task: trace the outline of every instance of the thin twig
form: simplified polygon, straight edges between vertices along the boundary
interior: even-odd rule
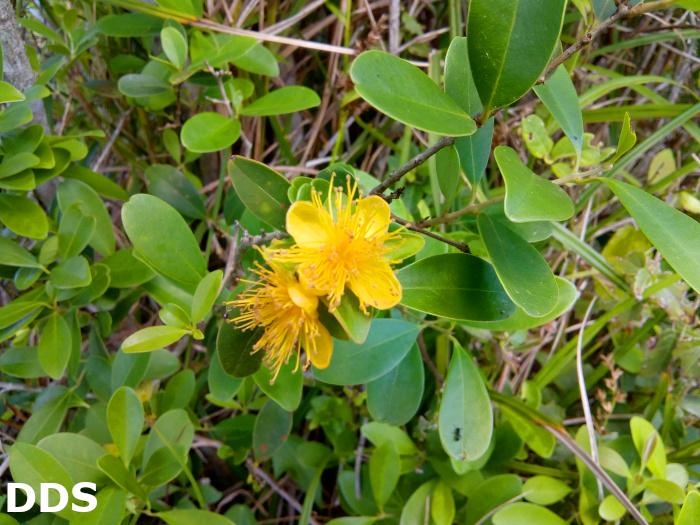
[[[455,137],[443,137],[434,144],[411,159],[401,167],[394,171],[383,181],[371,190],[369,194],[374,195],[381,194],[409,172],[414,169],[442,149],[454,144]]]
[[[392,220],[404,226],[408,229],[416,232],[439,241],[454,247],[464,253],[469,253],[471,248],[465,243],[453,240],[425,229],[421,227],[392,214]]]
[[[652,2],[647,2],[638,4],[633,7],[629,7],[625,2],[619,4],[617,12],[591,30],[585,33],[583,37],[566,49],[551,61],[540,80],[541,82],[560,65],[576,53],[588,45],[604,31],[613,25],[619,20],[623,18],[638,16],[645,13],[666,8],[671,6],[675,0],[657,0]]]
[[[91,171],[99,172],[102,165],[109,155],[116,140],[121,133],[123,127],[133,108],[130,108],[123,113],[118,121],[116,126],[108,141],[105,145],[101,153],[91,167]]]

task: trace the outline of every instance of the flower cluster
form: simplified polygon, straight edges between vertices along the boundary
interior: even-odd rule
[[[292,204],[286,216],[286,229],[295,242],[290,248],[261,250],[265,265],[258,265],[254,271],[259,280],[229,304],[240,312],[232,321],[239,329],[248,330],[261,327],[264,333],[254,346],[254,351],[265,350],[265,363],[276,375],[292,354],[296,354],[298,368],[302,347],[307,355],[306,367],[311,364],[318,368],[328,367],[332,353],[332,337],[319,319],[318,305],[322,301],[330,313],[335,312],[348,288],[357,298],[362,312],[368,314],[367,306],[388,310],[401,300],[401,287],[390,266],[387,243],[399,234],[389,231],[391,216],[388,204],[379,195],[356,199],[357,185],[348,182],[347,194],[332,186],[326,203],[318,192],[313,189],[310,201],[298,201]]]

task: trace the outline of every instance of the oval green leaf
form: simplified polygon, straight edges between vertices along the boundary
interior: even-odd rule
[[[385,441],[373,451],[369,461],[369,473],[372,491],[375,502],[381,511],[395,489],[400,477],[400,466],[399,455],[393,443],[389,440]]]
[[[205,213],[204,199],[192,182],[180,171],[172,166],[160,164],[148,166],[144,173],[149,189],[149,193],[167,202],[185,217],[196,219],[204,219]]]
[[[331,384],[342,385],[364,384],[374,380],[384,375],[395,367],[407,354],[414,342],[420,330],[418,325],[401,320],[393,319],[377,319],[372,322],[366,341],[362,345],[347,341],[334,341],[334,349],[330,364],[326,369],[321,370],[313,368],[314,376],[320,381]]]
[[[443,447],[450,457],[459,460],[476,461],[488,452],[493,432],[493,414],[490,399],[485,385],[478,368],[471,357],[456,342],[444,385],[444,392],[439,411],[439,435]]]
[[[166,27],[162,29],[160,34],[163,51],[170,62],[178,69],[182,69],[186,62],[188,47],[186,38],[179,30],[174,27]]]
[[[287,440],[292,427],[292,414],[285,410],[272,400],[268,400],[257,415],[253,430],[253,449],[255,457],[259,462],[270,458]]]
[[[470,0],[467,27],[469,42],[468,50],[473,77],[482,102],[487,111],[509,105],[527,92],[541,75],[549,61],[559,37],[565,12],[566,0]]]
[[[240,137],[240,124],[238,120],[213,112],[204,112],[196,115],[187,120],[182,128],[181,135],[181,141],[184,147],[193,152],[198,153],[207,153],[222,150],[232,145]]]
[[[148,352],[166,347],[178,340],[185,335],[189,333],[189,330],[173,326],[164,325],[160,326],[152,326],[144,328],[135,332],[126,338],[123,342],[121,348],[123,352],[130,353]]]
[[[397,276],[402,286],[403,294],[401,305],[423,312],[452,319],[462,320],[490,321],[508,318],[514,311],[515,307],[503,288],[492,266],[483,260],[467,254],[444,254],[422,259],[398,271]]]
[[[48,233],[48,220],[45,212],[37,203],[23,196],[7,194],[0,194],[0,223],[2,223],[9,229],[18,235],[35,239],[44,239]]]
[[[237,155],[228,165],[229,176],[237,195],[249,211],[259,219],[273,228],[284,229],[287,209],[289,205],[287,194],[290,184],[283,176],[263,164]]]
[[[79,255],[88,244],[95,230],[96,221],[94,216],[90,215],[81,203],[74,203],[65,210],[60,220],[57,237],[58,237],[58,254],[61,259],[67,259]]]
[[[192,509],[178,509],[159,513],[156,516],[169,525],[189,525],[205,523],[208,525],[235,525],[231,520],[219,514],[208,511]]]
[[[144,410],[138,395],[130,387],[122,386],[114,392],[107,406],[107,426],[114,443],[124,464],[128,465],[132,459],[144,425]]]
[[[276,378],[273,383],[274,372],[265,366],[260,367],[253,376],[255,383],[260,389],[264,393],[286,411],[293,412],[298,408],[301,402],[303,390],[303,373],[297,367],[296,360],[292,358],[286,363],[282,365]]]
[[[478,226],[484,245],[502,285],[514,303],[532,317],[543,317],[554,309],[558,300],[558,287],[551,269],[543,257],[535,248],[502,222],[482,212],[478,218]]]
[[[531,503],[515,502],[503,508],[494,514],[492,520],[494,525],[565,525],[568,523],[546,508]]]
[[[634,219],[641,230],[659,251],[669,264],[695,291],[700,292],[700,267],[697,263],[700,259],[700,223],[643,190],[622,182],[610,179],[605,181]]]
[[[54,379],[60,378],[63,374],[70,358],[71,352],[71,340],[72,334],[69,326],[65,319],[59,314],[54,312],[49,317],[41,330],[38,347],[38,356],[39,362],[46,373]]]
[[[695,525],[695,522],[700,514],[700,492],[696,491],[690,491],[686,497],[677,520],[676,525]]]
[[[235,328],[233,324],[225,322],[220,326],[216,342],[216,348],[219,361],[224,371],[235,378],[244,378],[256,372],[260,366],[263,356],[263,352],[254,352],[253,347],[261,335],[261,330],[255,330],[244,332]]]
[[[126,96],[136,98],[158,96],[172,92],[172,87],[166,81],[154,76],[146,74],[128,74],[121,77],[117,84],[119,92]]]
[[[34,268],[41,269],[43,267],[29,251],[25,249],[15,242],[5,237],[0,237],[0,265],[4,265],[16,267]]]
[[[374,107],[398,121],[422,130],[449,136],[457,136],[470,135],[476,131],[476,125],[471,118],[450,96],[446,94],[421,70],[404,60],[385,52],[373,50],[364,52],[356,58],[351,67],[350,74],[358,93]]]
[[[122,207],[122,219],[126,233],[134,246],[134,255],[163,275],[188,286],[193,290],[206,273],[206,266],[196,239],[185,221],[177,211],[159,198],[144,194],[136,194]]]
[[[506,216],[513,222],[554,221],[561,221],[566,220],[573,216],[574,206],[570,198],[562,188],[532,172],[520,159],[517,153],[513,149],[506,146],[497,146],[494,151],[494,156],[505,182],[506,192],[504,207]]]
[[[240,114],[247,116],[272,116],[296,112],[318,106],[320,103],[320,98],[316,92],[306,87],[300,86],[286,86],[271,92],[259,98],[246,106],[241,110]]]
[[[193,297],[192,306],[190,315],[192,324],[196,324],[203,320],[211,310],[217,298],[223,277],[223,273],[220,269],[207,274],[198,284]]]

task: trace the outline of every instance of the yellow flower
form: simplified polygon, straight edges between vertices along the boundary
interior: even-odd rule
[[[261,280],[229,304],[239,309],[239,315],[231,321],[243,331],[263,327],[263,334],[253,347],[253,351],[265,350],[264,363],[274,371],[273,381],[283,364],[287,363],[292,353],[296,353],[298,368],[301,349],[305,350],[307,357],[307,365],[312,364],[318,368],[326,368],[330,361],[333,344],[330,334],[318,319],[318,297],[303,287],[292,273],[283,266],[272,260],[267,260],[270,270],[261,266],[254,270]]]
[[[316,294],[328,296],[330,311],[334,310],[339,304],[346,285],[359,299],[361,309],[366,313],[366,305],[381,309],[388,309],[396,305],[401,299],[401,286],[390,266],[385,243],[399,234],[387,232],[391,221],[389,205],[379,195],[353,200],[358,186],[349,184],[347,197],[338,189],[328,199],[326,208],[318,192],[312,191],[312,201],[298,201],[292,204],[286,216],[287,231],[294,239],[297,245],[280,254],[280,258],[296,264],[300,282]]]

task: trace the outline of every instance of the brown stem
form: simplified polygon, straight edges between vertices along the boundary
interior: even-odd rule
[[[466,243],[458,242],[428,230],[427,230],[420,226],[412,223],[394,215],[393,214],[392,220],[404,226],[408,229],[452,246],[465,253],[470,253],[470,248]]]

